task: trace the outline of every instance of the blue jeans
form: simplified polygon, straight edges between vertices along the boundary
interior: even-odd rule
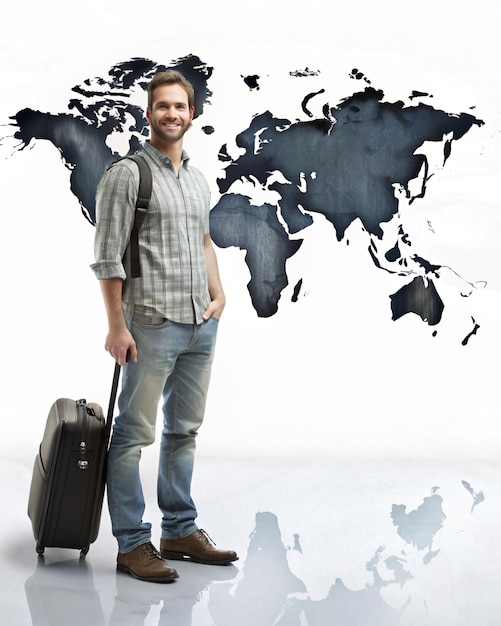
[[[119,411],[114,424],[108,459],[107,478],[108,501],[113,533],[117,539],[120,552],[128,552],[151,539],[151,524],[143,521],[145,506],[139,468],[142,448],[154,443],[156,418],[161,398],[163,403],[163,427],[161,437],[157,487],[158,503],[162,516],[161,526],[162,538],[173,539],[186,537],[197,529],[195,522],[197,512],[191,496],[191,483],[195,451],[195,439],[203,419],[219,320],[212,318],[200,325],[180,324],[166,320],[145,318],[141,315],[129,313],[128,325],[137,344],[138,358],[137,363],[129,362],[122,369],[122,387],[118,402]]]

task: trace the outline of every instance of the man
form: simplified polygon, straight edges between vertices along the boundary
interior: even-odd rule
[[[183,146],[184,135],[191,125],[194,112],[194,89],[180,73],[171,70],[155,75],[148,86],[148,104],[146,116],[150,125],[150,138],[141,152],[152,172],[152,197],[139,233],[140,278],[130,278],[127,273],[128,259],[126,252],[133,223],[139,182],[139,171],[136,163],[126,158],[107,170],[98,187],[95,250],[96,262],[91,266],[100,282],[109,325],[105,348],[122,367],[122,387],[110,445],[107,480],[108,500],[113,532],[118,542],[117,569],[142,580],[157,582],[173,581],[178,575],[165,559],[189,560],[209,564],[226,564],[238,558],[235,552],[216,549],[206,533],[195,525],[197,512],[190,493],[197,432],[203,420],[218,323],[225,304],[215,253],[209,233],[209,187],[203,175],[191,165]],[[151,544],[151,524],[142,520],[145,506],[139,471],[141,449],[154,441],[156,416],[161,398],[164,418],[161,440],[157,488],[159,508],[162,514],[160,552]]]

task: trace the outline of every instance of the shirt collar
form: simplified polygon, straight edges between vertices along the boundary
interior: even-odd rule
[[[171,161],[168,157],[164,155],[157,149],[147,140],[144,144],[143,147],[148,154],[153,158],[159,162],[159,164],[171,163]],[[182,165],[186,165],[189,160],[189,155],[183,148],[181,160]]]

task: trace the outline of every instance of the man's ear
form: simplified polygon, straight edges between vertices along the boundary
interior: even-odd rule
[[[190,120],[192,121],[194,116],[195,108],[193,105],[190,109]]]
[[[149,123],[150,121],[150,110],[149,105],[146,109],[146,118]]]

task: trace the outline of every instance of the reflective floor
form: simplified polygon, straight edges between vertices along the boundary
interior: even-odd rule
[[[220,460],[198,457],[193,491],[199,510],[199,523],[219,546],[238,550],[240,559],[230,566],[211,566],[175,562],[181,578],[170,584],[143,583],[115,570],[116,549],[105,510],[100,535],[84,560],[77,551],[48,548],[43,557],[38,557],[25,509],[32,462],[2,459],[3,526],[1,608],[1,623],[10,626],[38,625],[101,626],[167,626],[498,626],[501,622],[501,547],[499,539],[501,516],[501,481],[497,468],[473,462],[458,462],[348,461]],[[158,521],[153,493],[147,490],[148,506],[146,519]],[[145,485],[154,484],[154,466],[145,470]]]

